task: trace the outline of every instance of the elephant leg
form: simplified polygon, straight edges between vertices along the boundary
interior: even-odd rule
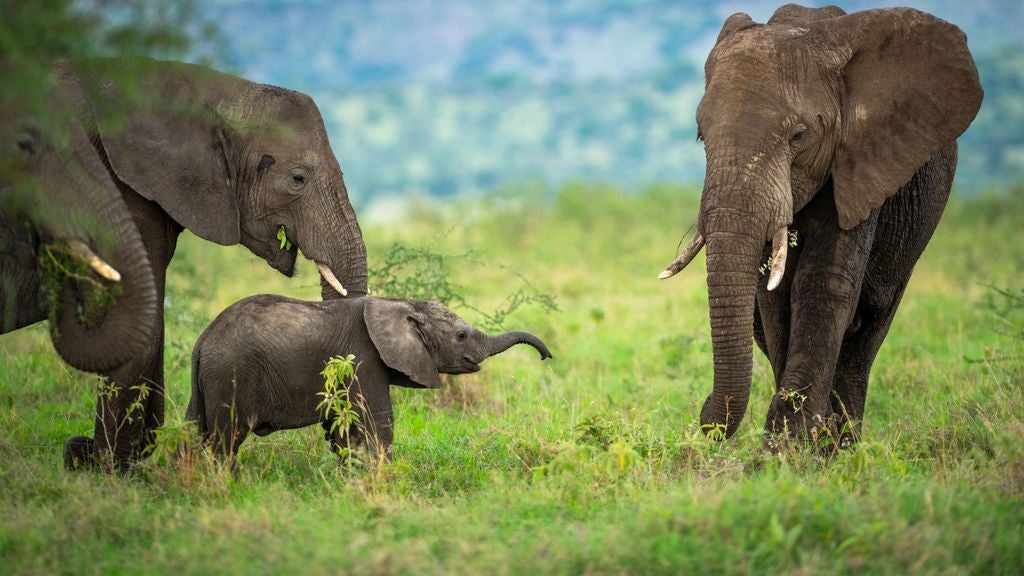
[[[765,427],[768,433],[786,432],[800,436],[813,436],[822,432],[833,433],[835,425],[830,402],[834,374],[844,335],[850,322],[854,317],[878,218],[877,210],[868,220],[851,230],[845,231],[838,226],[832,195],[828,190],[820,192],[794,222],[799,231],[800,264],[793,267],[789,298],[791,311],[788,343],[783,371],[768,411]]]
[[[352,425],[349,432],[351,441],[366,445],[370,452],[371,456],[375,462],[387,461],[390,457],[393,438],[393,410],[391,400],[385,384],[383,392],[372,389],[373,385],[364,385],[357,381],[350,387],[350,397],[355,410],[359,417],[359,423]]]
[[[347,427],[339,426],[332,431],[335,422],[324,420],[321,425],[325,431],[325,440],[330,441],[331,451],[339,456],[340,463],[343,464],[347,462],[350,453],[358,449],[366,444],[366,437],[363,424],[354,422]]]
[[[776,384],[781,381],[786,365],[786,357],[789,345],[791,307],[790,302],[793,274],[787,274],[776,289],[770,292],[766,290],[763,282],[759,285],[756,296],[754,326],[755,341],[771,363]],[[800,251],[795,249],[789,251],[787,267],[796,269],[800,260]],[[767,261],[771,253],[771,246],[767,245],[763,255],[763,261]]]
[[[857,317],[845,336],[835,372],[831,401],[833,411],[841,418],[840,447],[847,447],[858,441],[860,437],[871,367],[886,336],[906,287],[905,283],[899,286],[879,288],[865,286],[858,306]]]
[[[204,397],[205,423],[207,428],[203,442],[218,460],[229,460],[234,471],[235,458],[241,445],[254,430],[255,418],[251,416],[251,407],[239,402],[235,394],[236,384],[232,381],[230,395],[224,394],[225,388],[224,382],[232,380],[213,379],[203,381],[213,383],[210,387],[221,392]],[[244,383],[247,379],[246,374],[233,375],[229,377]],[[255,432],[259,435],[264,435],[273,430]]]
[[[117,368],[103,374],[104,380],[98,395],[93,440],[79,436],[70,438],[65,445],[65,467],[73,469],[84,463],[108,464],[114,469],[123,471],[142,456],[144,448],[152,443],[154,430],[163,424],[165,403],[163,364],[164,318],[162,311],[157,315],[153,340],[143,353]],[[173,254],[181,227],[167,216],[157,204],[144,199],[119,183],[126,202],[136,223],[151,262],[158,302],[163,302],[165,293],[166,269]]]
[[[153,441],[153,430],[163,423],[164,384],[163,379],[163,319],[161,313],[157,318],[154,341],[147,347],[143,356],[135,358],[114,370],[105,374],[98,397],[94,430],[94,448],[102,453],[108,453],[112,458],[110,463],[120,470],[125,470],[133,462],[140,458],[145,447]],[[158,273],[159,299],[163,299],[163,272]]]
[[[845,337],[834,377],[832,402],[833,410],[844,419],[845,429],[841,443],[847,445],[859,439],[866,401],[870,369],[888,332],[915,265],[937,227],[949,195],[955,171],[957,150],[955,143],[932,157],[899,192],[883,205],[879,214],[873,249],[868,261],[856,316]]]
[[[223,427],[217,431],[212,432],[206,440],[207,444],[218,459],[231,461],[232,469],[234,469],[235,458],[241,445],[248,436],[250,431],[249,427],[233,423]]]

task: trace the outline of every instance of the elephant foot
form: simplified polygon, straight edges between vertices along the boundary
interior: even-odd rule
[[[98,470],[113,473],[124,473],[129,471],[134,461],[129,458],[119,458],[109,451],[96,449],[95,439],[83,436],[74,436],[66,440],[63,451],[63,459],[65,468],[70,471],[89,469]]]
[[[83,436],[73,436],[66,441],[63,450],[63,459],[65,468],[71,471],[95,467],[96,463],[94,445],[93,439]]]
[[[330,442],[331,451],[339,457],[339,465],[343,467],[356,466],[364,466],[373,464],[375,455],[366,441],[365,433],[359,424],[353,423],[345,434],[338,430],[331,432],[329,423],[324,423],[325,432],[325,439]]]
[[[837,414],[838,432],[838,444],[840,449],[844,449],[851,448],[858,443],[861,437],[861,422],[859,419],[855,420],[848,416]]]
[[[767,449],[774,452],[780,451],[789,446],[795,440],[812,447],[823,455],[833,455],[840,449],[852,447],[859,436],[857,429],[848,420],[826,408],[825,410],[815,410],[798,400],[798,395],[791,391],[780,390],[769,407],[765,430],[764,444]]]

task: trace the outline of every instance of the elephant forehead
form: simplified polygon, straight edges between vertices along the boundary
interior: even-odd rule
[[[313,145],[304,148],[299,156],[299,160],[303,163],[310,166],[316,166],[324,162],[324,156],[321,152],[319,146],[318,147],[314,141]]]
[[[716,68],[725,67],[739,70],[778,74],[790,69],[802,68],[801,63],[813,53],[814,36],[809,28],[784,25],[772,25],[770,26],[756,26],[736,33],[721,42],[709,55],[708,66]]]
[[[249,103],[232,103],[225,105],[231,107],[223,117],[227,122],[227,126],[244,140],[262,142],[266,153],[276,157],[290,155],[286,151],[296,152],[302,156],[299,160],[312,162],[322,160],[320,151],[329,146],[326,133],[320,124],[301,118],[285,118],[266,110],[258,111],[242,111],[237,107],[248,108]],[[222,107],[221,112],[226,112]]]
[[[426,312],[437,321],[454,326],[456,325],[467,324],[464,320],[454,313],[442,305],[435,302],[431,301],[426,303]]]

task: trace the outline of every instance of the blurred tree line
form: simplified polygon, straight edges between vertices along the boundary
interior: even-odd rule
[[[704,169],[703,149],[695,142],[694,111],[702,93],[703,72],[687,55],[693,39],[721,25],[713,10],[698,17],[686,10],[660,24],[675,31],[658,50],[665,66],[633,76],[537,80],[528,74],[537,67],[528,63],[510,71],[497,65],[517,54],[537,52],[517,36],[484,34],[488,42],[469,43],[455,69],[472,69],[469,80],[428,82],[409,77],[421,57],[393,55],[395,67],[410,57],[409,68],[387,82],[366,80],[376,78],[367,54],[350,54],[353,37],[346,27],[372,15],[372,4],[291,6],[288,2],[253,2],[242,11],[228,3],[202,5],[195,0],[0,0],[0,59],[42,69],[55,58],[113,55],[141,55],[203,62],[221,68],[237,59],[245,75],[311,93],[321,108],[335,150],[344,167],[351,192],[357,199],[419,192],[434,196],[491,190],[503,183],[537,181],[553,184],[580,179],[614,183],[637,189],[654,182],[700,182]],[[1024,49],[1018,40],[975,37],[975,53],[986,95],[979,117],[961,139],[958,189],[968,194],[1024,180]],[[318,37],[340,59],[324,66],[307,61],[316,51],[305,39],[289,41],[294,26],[308,24],[310,13],[329,21],[331,33]],[[568,10],[572,18],[620,16],[620,6],[613,2],[602,12],[597,3]],[[403,18],[369,20],[376,36],[393,37],[409,25]],[[8,75],[0,80],[0,90],[32,90],[35,82],[15,81]],[[215,26],[204,18],[215,19],[237,52],[231,52]]]
[[[1024,47],[1019,44],[1007,44],[975,57],[985,92],[985,96],[980,112],[969,130],[960,140],[960,165],[958,169],[958,181],[973,190],[1011,183],[1024,183]]]
[[[139,0],[0,0],[0,63],[7,72],[0,76],[0,96],[15,94],[22,98],[40,96],[48,75],[47,69],[53,61],[64,58],[82,58],[124,56],[146,56],[169,59],[188,59],[196,61],[215,61],[222,45],[214,24],[205,21],[199,16],[194,0],[163,0],[157,3]]]
[[[27,62],[45,63],[56,58],[75,57],[142,55],[171,59],[191,56],[209,60],[220,43],[215,25],[200,18],[194,0],[165,0],[157,3],[140,0],[0,0],[0,51],[6,59]]]

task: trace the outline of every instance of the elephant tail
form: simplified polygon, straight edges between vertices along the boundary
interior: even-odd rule
[[[191,396],[186,411],[186,421],[191,421],[196,422],[197,428],[200,433],[205,440],[208,435],[208,427],[206,419],[206,408],[200,378],[201,346],[197,345],[192,352],[191,375]]]

